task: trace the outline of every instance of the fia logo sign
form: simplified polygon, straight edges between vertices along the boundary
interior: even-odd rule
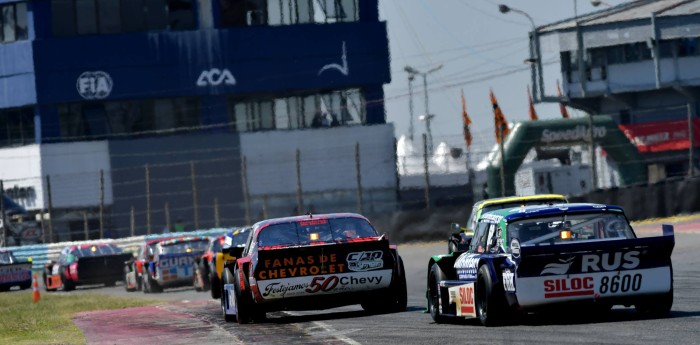
[[[195,84],[200,87],[211,86],[217,86],[222,84],[229,85],[236,85],[236,81],[232,73],[227,69],[221,70],[217,68],[211,68],[211,69],[202,71]]]
[[[79,76],[76,83],[77,90],[81,97],[88,100],[103,99],[109,96],[113,87],[113,81],[108,73],[101,71],[86,71]]]

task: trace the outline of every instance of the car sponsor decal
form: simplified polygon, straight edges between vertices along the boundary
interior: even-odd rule
[[[511,240],[510,247],[510,251],[513,256],[513,257],[517,258],[520,257],[521,250],[520,241],[517,239],[515,238]]]
[[[598,272],[581,274],[552,276],[530,277],[524,278],[516,277],[518,303],[524,307],[578,300],[593,300],[601,298],[650,294],[668,292],[671,288],[671,272],[670,267],[659,267],[655,268],[608,272]]]
[[[559,259],[558,262],[547,264],[539,275],[562,275],[567,273],[572,264],[575,258],[574,256],[564,259]]]
[[[513,272],[509,270],[505,270],[502,274],[504,289],[506,291],[512,292],[515,291],[514,278],[514,274]]]
[[[470,283],[448,288],[450,303],[456,303],[456,308],[457,316],[468,317],[476,317],[475,300],[474,287],[474,283]]]
[[[317,256],[312,255],[302,256],[290,256],[282,258],[269,259],[265,259],[259,262],[257,271],[256,278],[260,280],[286,278],[301,276],[324,274],[344,273],[348,271],[347,264],[338,258],[338,254],[321,254]]]
[[[191,267],[195,261],[194,256],[190,255],[180,255],[176,256],[160,256],[158,259],[158,263],[161,268],[165,268],[180,267],[184,266]]]
[[[15,266],[6,266],[4,267],[0,266],[0,283],[5,283],[23,281],[31,280],[31,267],[28,263],[27,265]]]
[[[348,265],[348,269],[352,271],[359,272],[380,269],[383,267],[383,259],[382,261],[383,252],[378,250],[376,251],[372,251],[352,252],[347,255],[346,260]]]
[[[388,241],[373,241],[359,243],[336,245],[324,245],[262,250],[255,251],[252,258],[254,270],[252,276],[258,280],[278,279],[335,274],[342,274],[356,272],[368,272],[385,269],[394,269],[395,260],[388,247]]]
[[[388,287],[391,282],[392,270],[378,270],[366,272],[357,272],[288,278],[284,279],[271,279],[260,281],[256,281],[263,299],[273,299],[341,293],[348,292],[363,291],[379,289]]]
[[[464,279],[475,278],[477,274],[478,266],[480,255],[478,254],[469,254],[465,253],[460,255],[456,261],[454,267],[458,273],[459,279]]]

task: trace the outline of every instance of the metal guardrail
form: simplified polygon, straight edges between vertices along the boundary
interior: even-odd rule
[[[19,259],[25,259],[32,258],[32,270],[42,270],[44,265],[53,260],[57,259],[63,249],[68,246],[75,245],[103,243],[110,243],[116,245],[125,251],[135,253],[143,242],[149,240],[167,237],[180,236],[217,236],[236,229],[237,228],[217,228],[213,229],[186,232],[170,233],[137,236],[118,239],[109,239],[82,241],[62,242],[50,244],[44,244],[9,247],[3,249],[12,251],[15,257]]]

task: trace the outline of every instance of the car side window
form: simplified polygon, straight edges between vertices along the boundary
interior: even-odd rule
[[[475,231],[476,223],[476,219],[478,211],[478,206],[474,206],[470,215],[467,221],[467,227],[466,225],[467,230]]]
[[[483,222],[477,223],[477,229],[475,230],[475,234],[472,241],[470,245],[469,252],[476,253],[480,253],[484,251],[486,240],[486,236],[488,235],[489,223]]]

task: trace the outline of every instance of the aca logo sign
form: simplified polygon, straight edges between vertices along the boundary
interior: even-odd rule
[[[99,99],[103,99],[109,96],[113,87],[113,83],[112,79],[108,73],[101,71],[86,71],[79,76],[76,83],[77,90],[81,97],[88,100]]]
[[[221,70],[217,68],[211,68],[211,69],[202,71],[195,84],[200,87],[211,86],[217,86],[222,84],[229,85],[236,85],[236,81],[232,73],[227,69]]]

